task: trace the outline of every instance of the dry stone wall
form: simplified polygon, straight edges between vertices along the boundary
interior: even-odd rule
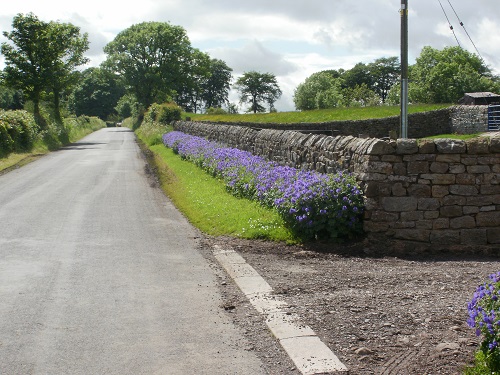
[[[354,173],[365,192],[366,206],[364,229],[370,238],[404,241],[434,247],[467,247],[474,246],[500,249],[500,137],[482,137],[466,141],[443,139],[418,141],[414,139],[389,141],[373,138],[358,138],[350,136],[329,136],[318,134],[305,134],[287,130],[264,129],[260,131],[246,127],[188,122],[178,122],[173,125],[176,130],[217,141],[227,146],[246,150],[284,165],[330,173],[340,168]]]

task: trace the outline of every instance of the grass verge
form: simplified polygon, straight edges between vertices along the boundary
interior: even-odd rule
[[[62,140],[55,134],[51,134],[49,130],[44,136],[40,135],[34,144],[33,148],[30,152],[18,153],[12,153],[7,156],[0,159],[0,174],[4,174],[13,169],[18,168],[29,163],[50,152],[77,141],[93,132],[106,126],[105,122],[97,118],[80,117],[82,118],[73,118],[65,120],[65,126],[67,133]]]
[[[142,127],[136,132],[144,147],[148,147],[152,154],[148,157],[156,169],[163,190],[176,206],[188,219],[193,225],[208,235],[219,236],[227,235],[247,239],[261,239],[294,243],[299,242],[285,226],[283,221],[275,210],[263,207],[256,202],[245,199],[238,198],[227,192],[223,182],[211,176],[190,162],[183,160],[170,149],[166,148],[163,144],[148,144],[148,139],[154,142],[158,138],[153,136],[151,127],[145,131]],[[165,127],[158,127],[157,131],[161,131]]]

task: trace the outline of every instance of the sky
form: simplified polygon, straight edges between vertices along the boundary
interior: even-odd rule
[[[118,33],[135,24],[147,21],[169,22],[185,29],[193,46],[215,58],[224,60],[232,70],[235,79],[245,72],[252,70],[275,75],[283,92],[281,99],[275,105],[278,111],[294,111],[293,96],[295,88],[313,73],[328,69],[350,69],[358,62],[369,63],[380,57],[400,56],[400,0],[251,0],[143,0],[139,1],[89,0],[75,2],[66,0],[22,0],[4,2],[0,8],[0,31],[12,31],[12,19],[16,14],[33,12],[37,17],[45,21],[70,22],[89,35],[90,47],[86,54],[90,59],[89,66],[98,66],[105,58],[103,47],[115,38]],[[496,74],[500,74],[500,5],[497,0],[409,0],[409,63],[413,64],[425,45],[440,49],[457,44],[453,31],[462,47],[476,54],[476,47],[485,62]],[[238,98],[234,90],[229,98],[238,105]],[[0,69],[4,68],[4,59],[0,56]],[[0,34],[0,43],[8,40]],[[447,17],[454,29],[450,30]],[[459,22],[464,24],[467,34]]]

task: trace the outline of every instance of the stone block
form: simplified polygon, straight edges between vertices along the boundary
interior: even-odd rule
[[[467,200],[466,197],[462,196],[453,195],[449,195],[444,197],[443,196],[442,202],[441,200],[443,206],[449,206],[458,205],[462,206],[466,205]]]
[[[480,189],[482,195],[500,195],[500,185],[482,185]]]
[[[425,179],[431,180],[433,184],[442,185],[448,185],[455,184],[456,180],[456,179],[455,175],[451,174],[422,174],[420,178]]]
[[[467,170],[466,169],[465,165],[461,164],[452,164],[451,166],[450,164],[449,171],[450,173],[457,174],[463,173]]]
[[[481,212],[476,215],[476,222],[478,227],[500,227],[500,211],[494,211],[492,212]]]
[[[440,244],[444,245],[455,244],[459,244],[460,242],[460,232],[457,230],[433,230],[430,235],[430,242],[433,244]]]
[[[461,159],[461,163],[467,166],[477,165],[478,164],[477,159],[477,157],[474,157],[468,156],[466,157],[462,157]]]
[[[449,187],[444,185],[439,185],[435,186],[432,186],[432,197],[437,198],[441,198],[449,194]]]
[[[372,173],[391,174],[393,170],[392,164],[387,162],[368,162],[367,172]]]
[[[397,183],[393,185],[392,190],[392,195],[398,197],[402,197],[406,196],[407,192],[406,187],[405,189],[402,183]]]
[[[393,229],[397,230],[398,229],[411,229],[416,227],[416,222],[414,221],[404,222],[406,221],[399,221],[395,223],[394,223],[391,225]]]
[[[373,142],[368,148],[366,152],[369,155],[380,155],[391,154],[395,153],[395,148],[392,146],[387,142],[382,140],[377,139],[373,141]]]
[[[437,230],[444,229],[449,229],[450,227],[450,219],[446,218],[440,218],[433,221],[433,229]]]
[[[448,154],[458,154],[465,153],[467,149],[466,144],[465,142],[460,140],[442,139],[435,139],[434,142],[436,146],[439,153]]]
[[[400,163],[404,160],[402,160],[402,156],[396,155],[382,155],[380,159],[381,161],[386,162],[396,163]]]
[[[449,168],[449,163],[437,162],[433,162],[430,167],[430,171],[433,173],[444,173],[448,172]]]
[[[478,195],[479,192],[477,187],[473,185],[451,185],[449,188],[451,194],[465,196],[471,196]]]
[[[398,139],[396,145],[396,153],[399,154],[414,154],[418,153],[419,149],[418,144],[416,139]]]
[[[487,230],[487,237],[488,243],[493,244],[500,244],[500,228],[490,228],[488,229]]]
[[[433,140],[425,139],[424,140],[420,140],[419,145],[419,153],[422,154],[431,154],[435,153],[436,149],[436,146]]]
[[[479,207],[473,206],[465,206],[464,205],[463,210],[464,215],[471,215],[479,213],[480,211]]]
[[[433,221],[431,220],[420,220],[415,222],[416,223],[415,228],[418,229],[425,229],[429,230],[433,229]]]
[[[456,163],[460,163],[461,161],[461,156],[458,154],[440,154],[442,155],[437,155],[436,160],[437,162]]]
[[[408,240],[412,241],[425,242],[429,242],[429,237],[431,233],[431,231],[430,230],[422,229],[400,229],[395,231],[395,233],[394,237],[397,239]]]
[[[462,185],[472,185],[476,184],[476,176],[473,174],[457,174],[456,179],[456,183]]]
[[[490,139],[490,152],[493,153],[500,153],[500,137],[494,137]]]
[[[489,145],[488,138],[486,137],[477,137],[479,138],[474,138],[467,141],[466,140],[467,148],[467,153],[470,154],[487,154],[489,151]]]
[[[413,211],[417,209],[417,205],[418,203],[417,198],[411,197],[386,197],[381,199],[381,203],[384,210],[391,212],[398,212]]]
[[[393,173],[396,175],[401,176],[405,176],[407,175],[407,171],[406,164],[404,163],[395,163],[393,166]]]
[[[407,189],[409,196],[411,196],[419,198],[430,198],[432,194],[432,190],[430,186],[428,185],[417,184],[415,185],[416,184],[412,185]]]
[[[483,229],[464,229],[460,231],[460,240],[461,244],[466,245],[486,245],[488,241],[487,240],[487,230]]]
[[[487,165],[474,165],[472,166],[468,166],[467,168],[467,172],[469,173],[476,174],[491,173],[491,168]]]
[[[438,219],[440,214],[439,211],[425,211],[424,214],[424,218],[427,219]]]
[[[478,157],[478,164],[481,165],[496,165],[500,164],[500,157],[488,156],[484,156],[482,157]]]
[[[450,219],[450,228],[453,229],[474,228],[476,227],[476,223],[474,218],[471,216],[461,216],[463,217],[459,217]]]
[[[400,214],[401,220],[402,221],[419,221],[424,219],[424,213],[421,211],[410,211],[408,212],[403,212]]]
[[[440,208],[441,204],[438,198],[419,198],[418,201],[418,209],[424,211],[434,211]]]
[[[371,216],[371,220],[375,221],[376,222],[395,222],[400,219],[399,218],[399,214],[395,213],[391,213],[383,211],[378,210],[376,211],[372,211]]]
[[[486,174],[482,177],[484,177],[483,183],[487,185],[499,185],[500,183],[500,174],[498,173],[489,173],[491,174]]]
[[[364,221],[363,226],[364,231],[368,233],[379,233],[386,232],[389,228],[389,223],[385,222]]]
[[[409,162],[407,168],[407,172],[409,175],[418,174],[422,174],[429,173],[429,163],[426,161],[417,161],[413,162]]]
[[[463,215],[463,210],[462,206],[445,206],[440,208],[440,216],[446,218],[459,217]]]

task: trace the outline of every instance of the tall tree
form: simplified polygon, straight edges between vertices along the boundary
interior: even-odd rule
[[[202,52],[197,49],[192,49],[190,56],[181,64],[181,72],[179,76],[179,82],[183,82],[176,91],[175,99],[176,103],[182,107],[187,111],[196,113],[201,106],[203,94],[203,85],[210,75],[210,58],[207,54]]]
[[[373,84],[371,88],[379,95],[384,104],[386,100],[389,92],[393,85],[397,83],[399,79],[401,69],[398,57],[391,57],[387,58],[379,58],[369,65],[370,74],[373,78]]]
[[[143,108],[147,108],[154,102],[164,102],[169,97],[175,97],[178,93],[183,94],[183,89],[190,79],[186,75],[187,63],[192,61],[193,50],[186,32],[182,27],[162,22],[144,22],[132,26],[119,33],[112,42],[105,46],[104,50],[108,55],[105,65],[111,70],[121,75],[128,89],[136,98]]]
[[[274,103],[278,100],[282,93],[281,89],[280,89],[275,76],[270,73],[262,73],[253,71],[243,73],[243,76],[239,77],[235,84],[235,88],[240,92],[240,103],[251,103],[248,112],[265,112],[265,107],[260,104],[265,103],[270,106],[270,110],[274,107]]]
[[[14,17],[12,25],[14,31],[10,32],[3,32],[3,34],[11,43],[3,42],[1,48],[1,52],[4,56],[6,66],[3,73],[5,84],[11,87],[23,90],[24,94],[34,103],[34,116],[37,123],[43,127],[46,125],[40,114],[40,106],[41,96],[48,83],[49,71],[49,66],[46,55],[46,47],[48,43],[49,24],[39,20],[33,13],[25,15],[19,14]]]
[[[79,78],[80,74],[76,68],[87,63],[90,60],[83,55],[89,49],[88,34],[80,34],[80,28],[68,23],[49,22],[49,30],[47,52],[50,65],[49,74],[49,87],[52,93],[52,98],[54,106],[54,114],[56,122],[62,123],[60,111],[60,98],[64,91],[72,88]]]
[[[210,75],[203,85],[203,93],[202,97],[205,104],[205,108],[218,108],[228,104],[228,99],[232,77],[232,70],[224,61],[216,59],[211,59],[210,64]]]
[[[125,93],[125,88],[120,78],[111,72],[101,68],[89,68],[82,73],[82,78],[75,87],[70,97],[70,108],[77,116],[81,115],[96,116],[104,120],[117,111],[115,109],[119,100]]]
[[[48,23],[40,20],[32,12],[26,15],[20,14],[14,17],[12,25],[14,31],[2,33],[11,43],[6,42],[2,43],[1,51],[5,58],[4,80],[6,84],[14,88],[21,89],[34,104],[34,115],[37,122],[42,128],[45,124],[40,114],[40,102],[42,94],[47,91],[52,92],[53,96],[56,120],[60,121],[59,95],[75,80],[75,68],[87,62],[83,54],[88,48],[88,39],[86,34],[81,35],[78,27],[68,24],[53,22]]]

